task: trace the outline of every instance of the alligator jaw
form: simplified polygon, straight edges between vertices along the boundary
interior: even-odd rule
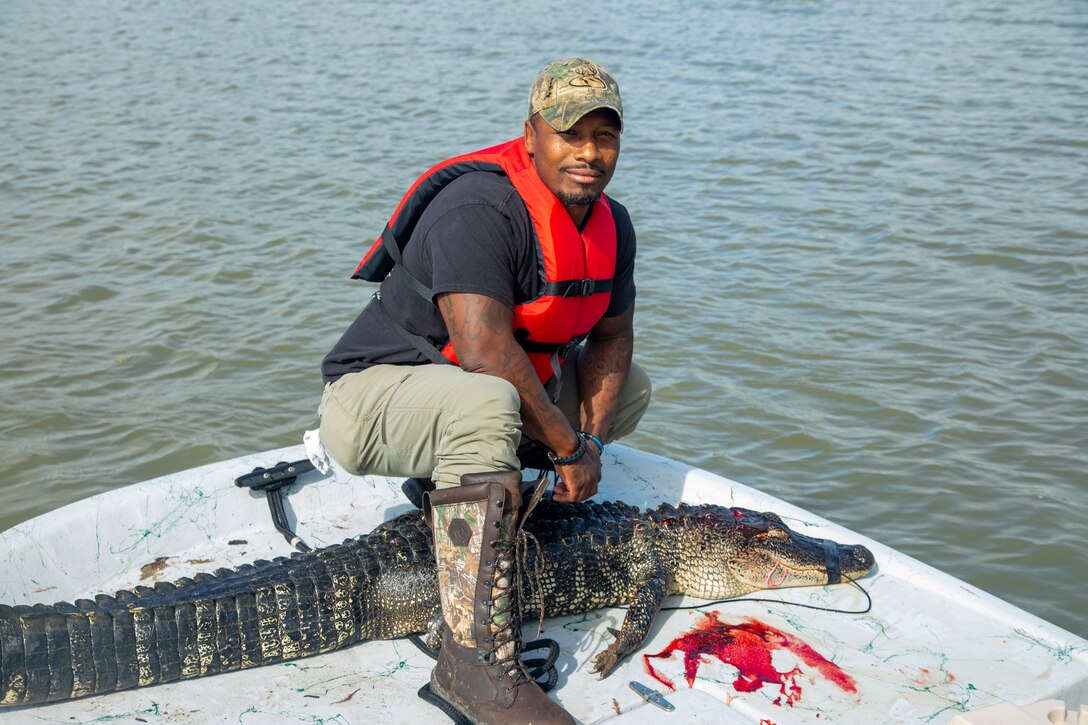
[[[734,575],[750,591],[766,589],[834,584],[863,577],[872,570],[875,560],[870,550],[861,545],[843,545],[831,540],[813,538],[794,532],[783,524],[781,528],[789,534],[784,540],[780,534],[756,541],[743,549],[730,562]]]
[[[807,586],[839,583],[844,579],[853,580],[869,573],[874,565],[875,561],[870,550],[861,545],[842,545],[830,540],[824,540],[825,560],[823,565],[801,568],[795,567],[780,559],[776,559],[758,589],[770,589],[788,586]]]

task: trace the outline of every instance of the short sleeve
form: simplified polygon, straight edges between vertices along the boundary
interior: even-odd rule
[[[458,206],[443,213],[425,233],[424,254],[432,272],[432,300],[442,293],[451,292],[478,294],[494,298],[512,309],[515,304],[515,273],[518,263],[510,220],[493,206],[482,203],[472,203]]]
[[[624,313],[635,300],[636,292],[634,280],[634,270],[636,251],[636,240],[634,228],[626,208],[612,200],[612,210],[617,228],[617,257],[612,291],[608,307],[605,313],[606,318]]]

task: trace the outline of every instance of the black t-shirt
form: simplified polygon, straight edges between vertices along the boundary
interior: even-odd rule
[[[404,269],[397,265],[381,284],[382,306],[410,332],[427,338],[441,348],[448,340],[446,327],[433,298],[444,292],[478,293],[495,299],[510,307],[537,299],[546,279],[528,210],[507,177],[491,172],[470,172],[454,180],[433,199],[422,215],[403,251]],[[388,324],[374,299],[364,309],[324,359],[321,372],[326,383],[377,364],[427,365],[430,361]],[[610,198],[617,229],[617,262],[607,317],[625,312],[636,296],[633,274],[636,247],[635,234],[627,209]],[[432,290],[432,300],[425,299],[406,282],[405,269]]]

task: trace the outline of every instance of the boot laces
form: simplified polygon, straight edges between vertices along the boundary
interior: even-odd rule
[[[525,669],[520,657],[523,641],[521,629],[521,615],[525,610],[525,598],[526,584],[530,585],[538,602],[542,603],[541,550],[537,538],[520,527],[512,537],[503,537],[494,544],[497,554],[496,569],[504,561],[509,563],[509,569],[494,577],[491,620],[493,629],[491,640],[494,663],[499,666],[503,673],[500,677],[509,677],[511,681],[507,687],[507,691],[532,680]],[[534,546],[536,554],[531,573],[528,564],[530,545]],[[540,613],[540,628],[543,621],[543,606],[538,606]],[[505,609],[499,609],[499,602],[505,602]],[[505,587],[500,585],[503,580],[507,583]],[[497,615],[502,623],[495,622]]]

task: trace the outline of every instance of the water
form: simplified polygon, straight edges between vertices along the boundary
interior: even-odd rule
[[[1082,523],[1088,519],[1088,202],[1088,6],[1080,2],[690,2],[667,11],[653,2],[383,4],[342,0],[306,3],[4,1],[0,22],[0,529],[85,496],[176,470],[295,442],[316,420],[320,361],[373,289],[346,278],[408,184],[431,162],[518,134],[529,81],[546,61],[581,51],[611,68],[620,80],[628,112],[621,164],[610,191],[631,209],[639,234],[638,357],[657,381],[655,404],[632,444],[731,476],[855,528],[1082,635],[1088,635]]]

